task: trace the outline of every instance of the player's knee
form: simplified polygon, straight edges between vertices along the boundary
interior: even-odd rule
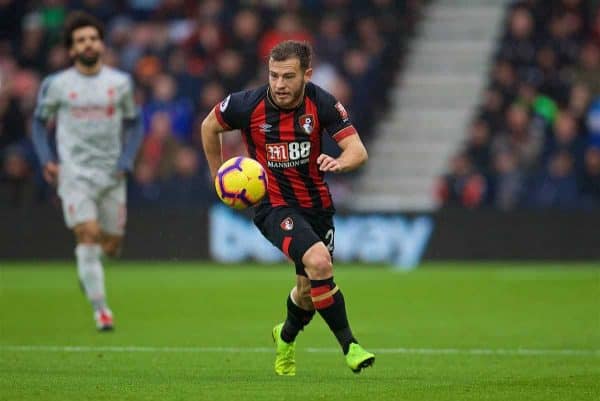
[[[90,244],[98,242],[100,237],[100,230],[96,222],[85,222],[87,223],[82,223],[76,226],[74,230],[78,243],[86,243]]]
[[[330,278],[333,274],[333,267],[331,257],[326,247],[321,243],[313,245],[304,255],[303,260],[307,273],[310,279],[317,279],[315,280]]]
[[[122,245],[121,247],[122,242],[120,238],[112,237],[103,239],[102,244],[103,253],[107,256],[113,258],[119,257],[121,253]]]
[[[111,242],[102,244],[102,248],[105,255],[109,257],[114,258],[119,257],[121,252],[121,247],[120,243]]]

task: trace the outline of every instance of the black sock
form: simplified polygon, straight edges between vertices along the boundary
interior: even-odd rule
[[[311,295],[315,308],[323,318],[336,337],[343,350],[346,355],[349,347],[352,342],[357,342],[353,335],[348,322],[343,294],[336,286],[332,277],[324,280],[311,280]]]
[[[290,295],[287,299],[287,317],[281,332],[281,338],[288,343],[293,342],[298,334],[311,320],[315,313],[315,310],[305,310],[296,305],[292,300]]]

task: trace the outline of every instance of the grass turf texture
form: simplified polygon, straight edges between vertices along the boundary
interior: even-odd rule
[[[115,314],[116,332],[98,334],[94,329],[91,310],[79,290],[74,263],[0,263],[0,400],[345,400],[599,400],[600,393],[600,270],[590,265],[508,264],[429,264],[407,275],[379,267],[337,266],[336,280],[345,294],[350,320],[356,335],[367,349],[380,349],[375,366],[356,376],[347,368],[333,336],[318,315],[298,340],[298,374],[295,378],[274,376],[270,334],[272,326],[284,318],[286,297],[293,282],[293,267],[219,266],[197,263],[110,263],[106,272],[110,304]],[[78,350],[52,349],[45,346],[86,346]],[[582,350],[562,354],[557,350]],[[519,354],[518,349],[535,350]],[[510,350],[505,355],[494,350]]]

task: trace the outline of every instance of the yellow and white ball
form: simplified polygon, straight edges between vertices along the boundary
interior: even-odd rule
[[[247,207],[255,205],[262,200],[266,193],[268,184],[267,175],[261,164],[257,161],[247,157],[239,156],[230,159],[223,163],[219,169],[215,178],[215,185],[217,194],[221,201],[228,206],[238,210],[246,209]]]

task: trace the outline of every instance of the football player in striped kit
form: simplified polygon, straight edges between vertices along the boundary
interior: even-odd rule
[[[343,105],[330,94],[311,82],[311,49],[308,44],[295,41],[285,41],[272,48],[269,61],[269,83],[258,88],[231,94],[211,111],[202,124],[202,138],[205,152],[213,178],[222,162],[219,133],[227,130],[240,129],[249,155],[263,165],[268,175],[268,194],[256,208],[254,221],[265,237],[296,264],[296,284],[287,299],[287,319],[273,328],[273,336],[276,346],[275,372],[279,375],[293,376],[296,372],[295,355],[295,339],[299,332],[310,322],[316,310],[326,322],[340,344],[348,366],[356,373],[373,364],[375,356],[361,347],[352,332],[348,322],[344,298],[333,277],[332,255],[334,246],[334,232],[333,217],[335,211],[329,189],[324,179],[325,172],[338,173],[355,170],[367,160],[367,152]],[[331,136],[343,151],[336,159],[321,152],[323,132]]]

